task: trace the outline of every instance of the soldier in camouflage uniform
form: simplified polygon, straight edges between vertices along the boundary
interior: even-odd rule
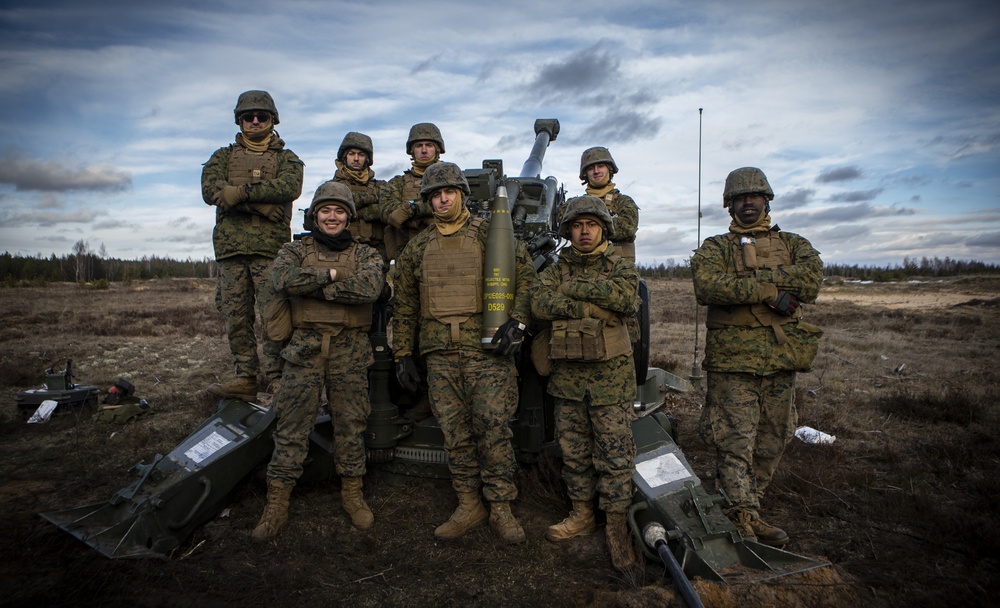
[[[258,376],[261,372],[273,391],[281,373],[280,343],[262,339],[263,362],[258,357],[255,322],[274,294],[271,282],[271,263],[281,246],[290,240],[290,225],[293,201],[301,194],[304,163],[284,143],[273,127],[280,121],[272,97],[266,91],[247,91],[240,95],[234,111],[236,124],[242,128],[234,143],[217,150],[204,166],[202,174],[203,201],[216,207],[216,223],[213,240],[219,275],[215,305],[225,318],[227,334],[235,369],[235,380],[210,386],[207,392],[217,397],[231,397],[253,400],[257,398]]]
[[[333,180],[348,185],[353,195],[358,217],[352,224],[351,232],[356,239],[373,247],[382,255],[387,268],[389,260],[384,243],[384,224],[380,203],[380,193],[386,182],[375,179],[375,172],[371,168],[373,164],[373,143],[369,136],[356,132],[349,132],[344,138],[339,148],[336,164],[337,169]]]
[[[822,262],[818,253],[804,237],[771,226],[770,203],[774,195],[762,170],[746,166],[728,174],[723,201],[732,218],[729,233],[706,239],[691,260],[695,291],[699,304],[708,306],[705,358],[701,367],[707,371],[707,401],[701,417],[701,436],[717,453],[717,480],[733,504],[724,509],[744,536],[774,546],[783,546],[789,541],[786,532],[765,522],[759,515],[760,501],[796,428],[797,416],[794,401],[796,372],[810,371],[822,331],[817,327],[802,320],[801,303],[815,302],[822,277]]]
[[[584,151],[581,157],[580,178],[586,187],[586,194],[599,198],[604,202],[614,221],[605,238],[614,244],[617,255],[635,261],[635,242],[639,218],[639,209],[633,199],[619,191],[611,179],[619,170],[608,149],[603,147],[593,147]]]
[[[636,393],[634,361],[624,319],[633,314],[638,300],[639,276],[632,261],[620,255],[605,236],[612,232],[613,219],[602,201],[590,195],[567,200],[558,232],[572,244],[559,252],[559,261],[545,269],[540,276],[542,286],[534,294],[531,308],[536,318],[551,321],[551,373],[546,391],[555,398],[555,424],[563,461],[563,476],[574,508],[565,520],[548,528],[545,538],[557,542],[593,533],[596,527],[592,500],[599,495],[599,507],[607,513],[606,538],[614,566],[623,570],[636,562],[626,523],[626,512],[632,501],[635,448],[631,430],[634,414],[632,405]]]
[[[411,156],[412,167],[389,180],[380,200],[383,220],[386,224],[386,246],[389,259],[395,259],[405,246],[408,241],[434,222],[433,211],[420,194],[422,177],[427,169],[440,161],[440,155],[445,153],[443,138],[437,126],[432,123],[418,123],[411,127],[406,145],[406,153]]]
[[[268,501],[263,516],[251,536],[261,542],[275,537],[286,522],[290,493],[300,475],[308,450],[309,436],[315,424],[324,388],[334,429],[334,455],[336,472],[342,477],[342,504],[356,529],[368,530],[375,519],[362,494],[362,477],[366,470],[363,437],[370,409],[367,369],[375,361],[367,333],[371,323],[371,307],[384,286],[383,259],[372,247],[355,241],[348,227],[357,214],[348,186],[331,180],[319,186],[308,213],[314,226],[309,234],[282,247],[273,265],[273,282],[280,296],[289,298],[292,336],[281,354],[284,360],[283,380],[276,398],[277,427],[274,436],[275,449],[268,467]]]
[[[413,358],[417,348],[426,361],[431,408],[444,434],[453,486],[460,503],[447,522],[435,529],[436,538],[455,539],[487,518],[480,492],[490,504],[489,522],[501,538],[508,543],[524,542],[525,534],[509,508],[518,493],[514,480],[516,468],[509,423],[516,411],[518,401],[516,371],[512,357],[519,349],[530,314],[530,294],[538,279],[523,243],[517,242],[516,256],[515,297],[510,319],[497,330],[492,353],[483,348],[483,264],[488,221],[473,217],[462,201],[472,193],[461,169],[451,163],[439,163],[429,167],[422,178],[421,197],[434,211],[434,225],[413,238],[397,259],[393,336],[397,377],[404,388],[415,392],[420,376]]]

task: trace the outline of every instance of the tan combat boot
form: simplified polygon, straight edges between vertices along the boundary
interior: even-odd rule
[[[578,536],[590,535],[596,531],[596,525],[592,501],[573,501],[573,507],[568,517],[559,523],[548,527],[545,536],[549,541],[559,542],[571,539]]]
[[[207,390],[207,392],[219,398],[232,398],[247,401],[256,401],[258,388],[256,377],[236,377],[235,379],[225,383],[216,383],[211,385]]]
[[[636,565],[637,560],[634,552],[632,538],[629,532],[626,521],[626,512],[607,512],[606,539],[613,565],[616,569],[624,571]]]
[[[344,477],[342,480],[342,490],[341,495],[343,508],[350,517],[354,527],[360,530],[367,530],[371,528],[374,522],[373,514],[369,507],[364,500],[362,490],[363,482],[361,477]]]
[[[479,525],[488,518],[488,514],[480,498],[478,490],[471,492],[458,492],[459,503],[449,520],[437,527],[434,533],[437,538],[447,540],[459,538],[469,530]]]
[[[267,541],[276,537],[287,521],[290,495],[294,486],[278,480],[268,480],[267,503],[261,518],[251,535],[253,540],[259,542]]]
[[[516,519],[511,511],[509,502],[490,502],[490,515],[489,519],[491,527],[495,530],[502,540],[510,544],[515,544],[525,542],[526,536],[522,527]]]
[[[762,519],[758,517],[750,520],[749,524],[758,541],[762,544],[779,548],[783,547],[789,542],[789,538],[786,532],[779,528],[770,525]]]
[[[751,512],[744,510],[738,510],[728,515],[730,519],[734,524],[744,540],[757,541],[756,535],[751,524],[752,518]]]

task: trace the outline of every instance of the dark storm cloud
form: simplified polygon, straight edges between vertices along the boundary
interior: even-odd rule
[[[883,187],[865,191],[852,191],[835,194],[830,196],[828,200],[832,202],[844,202],[851,203],[874,200],[876,198],[884,191]]]
[[[411,75],[417,74],[424,71],[428,70],[435,64],[440,60],[444,53],[442,52],[430,57],[419,63],[410,71]]]
[[[816,178],[817,183],[826,183],[848,181],[862,177],[863,173],[857,166],[847,166],[845,167],[834,168],[823,172]]]
[[[125,190],[132,185],[131,173],[118,170],[108,165],[85,165],[68,166],[56,161],[46,161],[28,158],[18,154],[9,153],[0,159],[0,183],[11,184],[19,191],[63,192],[68,191],[91,191],[104,192]]]
[[[860,221],[876,217],[892,217],[912,215],[916,212],[910,208],[891,206],[873,206],[867,203],[862,203],[855,205],[835,207],[809,213],[800,212],[782,216],[790,223],[794,223],[798,226],[812,226],[843,222]]]
[[[815,190],[806,188],[799,188],[789,192],[780,194],[776,196],[773,204],[783,209],[791,209],[803,206],[809,203],[813,198],[815,194]]]
[[[589,92],[604,87],[615,80],[621,61],[605,49],[602,41],[594,45],[571,54],[567,59],[543,66],[531,88],[539,90],[548,90],[561,93]]]
[[[0,226],[9,227],[32,226],[51,226],[61,224],[83,224],[92,222],[98,217],[107,213],[95,210],[78,210],[69,212],[42,211],[0,215]]]
[[[991,232],[989,233],[984,233],[970,238],[966,241],[966,245],[973,247],[995,248],[1000,247],[1000,232]]]
[[[579,137],[573,139],[575,143],[596,142],[607,142],[628,143],[638,140],[654,138],[661,128],[662,122],[661,118],[642,114],[635,111],[622,109],[607,113],[597,122],[592,124],[584,129]]]

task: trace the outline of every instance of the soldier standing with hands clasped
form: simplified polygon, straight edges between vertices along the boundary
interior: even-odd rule
[[[232,397],[252,401],[257,399],[258,375],[262,372],[271,392],[276,392],[281,370],[280,352],[282,343],[262,339],[263,362],[258,355],[255,322],[274,295],[271,279],[271,263],[280,248],[289,241],[293,202],[301,194],[304,165],[274,130],[280,119],[273,100],[268,91],[243,92],[239,97],[234,112],[236,124],[242,128],[234,143],[217,150],[204,165],[202,175],[202,192],[205,203],[216,207],[216,225],[212,236],[219,275],[215,305],[223,315],[235,371],[235,380],[211,385],[206,392],[218,398]]]
[[[707,238],[690,261],[698,304],[708,305],[705,357],[702,366],[707,372],[707,401],[701,417],[701,437],[717,451],[717,482],[733,503],[724,510],[744,536],[772,546],[784,546],[789,540],[786,532],[765,522],[759,515],[760,501],[796,428],[795,389],[796,372],[810,371],[822,330],[802,320],[803,310],[799,304],[815,302],[822,278],[822,262],[818,253],[804,237],[771,226],[770,201],[775,197],[765,175],[759,168],[745,167],[731,171],[725,182],[724,203],[732,218],[729,233]]]
[[[516,370],[512,357],[521,347],[524,330],[530,319],[530,295],[538,280],[524,244],[516,243],[515,295],[510,319],[497,330],[490,353],[483,347],[483,269],[488,221],[473,217],[463,201],[472,193],[461,169],[453,163],[436,163],[423,174],[420,195],[433,210],[434,225],[412,238],[397,260],[393,338],[397,377],[404,388],[416,392],[420,379],[414,357],[418,353],[425,358],[430,405],[444,435],[452,484],[460,500],[456,511],[433,533],[440,539],[456,539],[487,519],[500,537],[508,543],[523,543],[526,535],[509,507],[518,494],[513,478],[517,467],[511,442],[512,432],[509,424],[518,406]],[[490,503],[489,516],[483,505],[481,495]]]
[[[636,562],[625,514],[632,501],[635,448],[630,425],[635,416],[632,408],[636,390],[632,347],[624,320],[634,312],[638,300],[639,276],[632,261],[618,255],[606,236],[612,231],[612,218],[602,200],[592,196],[581,196],[566,201],[558,234],[571,243],[559,251],[559,261],[541,272],[541,287],[534,293],[532,310],[536,318],[551,321],[550,359],[552,368],[546,391],[555,398],[555,425],[563,460],[563,475],[573,507],[569,517],[547,529],[546,538],[556,543],[596,531],[593,498],[599,495],[599,506],[606,514],[606,539],[614,567],[622,570]]]
[[[273,280],[278,293],[290,301],[290,326],[283,329],[291,337],[281,354],[284,360],[283,380],[276,398],[277,425],[274,435],[274,449],[267,473],[268,483],[267,506],[251,537],[258,542],[274,538],[286,523],[291,491],[302,472],[323,389],[329,406],[334,430],[334,466],[342,481],[342,505],[356,529],[365,530],[373,525],[374,517],[362,494],[362,477],[366,471],[363,435],[371,409],[367,369],[375,360],[367,332],[372,322],[372,304],[382,291],[384,280],[382,256],[369,246],[355,241],[348,227],[357,214],[349,187],[330,180],[319,186],[307,213],[314,226],[309,234],[282,247],[274,263]],[[282,330],[269,323],[267,332]]]

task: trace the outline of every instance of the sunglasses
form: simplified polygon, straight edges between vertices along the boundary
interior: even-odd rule
[[[271,115],[266,112],[246,112],[240,115],[241,121],[246,122],[253,122],[256,117],[257,122],[264,123],[271,121]]]

